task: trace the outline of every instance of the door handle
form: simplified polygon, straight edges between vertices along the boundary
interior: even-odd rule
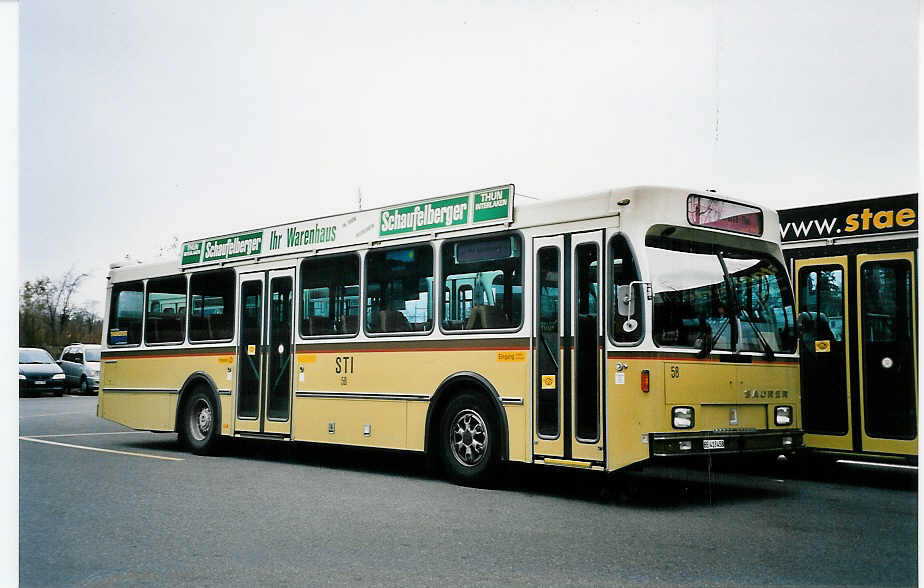
[[[109,364],[113,364],[118,363],[118,360],[115,360],[112,359],[108,360],[104,360],[104,363]]]

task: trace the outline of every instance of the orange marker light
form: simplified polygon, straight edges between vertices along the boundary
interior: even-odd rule
[[[641,387],[642,392],[649,393],[649,370],[642,370],[640,379]]]

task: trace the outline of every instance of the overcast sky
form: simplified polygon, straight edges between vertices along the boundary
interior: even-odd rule
[[[422,2],[39,1],[31,0],[20,5],[20,279],[75,269],[93,273],[79,297],[101,312],[108,264],[128,254],[150,261],[175,237],[184,240],[355,209],[359,189],[366,208],[512,182],[519,193],[549,199],[639,183],[708,188],[779,208],[918,191],[918,3],[914,1],[662,1],[434,3]]]

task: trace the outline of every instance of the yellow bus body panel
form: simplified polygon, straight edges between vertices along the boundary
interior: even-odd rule
[[[230,352],[201,354],[152,351],[149,355],[105,354],[101,366],[101,386],[99,400],[102,417],[133,428],[158,431],[174,431],[179,391],[189,376],[196,372],[203,372],[212,378],[220,390],[230,390],[233,379],[234,355]],[[220,398],[222,413],[222,434],[229,434],[233,413],[230,395],[222,394]],[[229,367],[232,367],[231,381],[227,380]]]
[[[768,362],[758,360],[751,364],[722,363],[718,361],[682,358],[671,360],[634,356],[629,352],[620,352],[618,357],[611,353],[607,365],[607,470],[614,470],[647,459],[649,455],[648,434],[655,433],[700,432],[718,430],[759,430],[776,431],[799,428],[801,420],[798,365],[793,358],[778,358]],[[671,411],[674,406],[692,406],[694,410],[694,428],[681,430],[673,429]],[[774,425],[774,410],[777,405],[791,406],[793,410],[793,424],[781,427]],[[649,393],[641,390],[641,373],[644,369],[649,371]],[[616,364],[621,362],[630,366],[622,372],[616,371]],[[624,380],[616,380],[619,373],[624,374]]]
[[[431,396],[448,377],[461,373],[474,373],[488,381],[501,397],[515,403],[504,404],[509,434],[509,459],[525,462],[528,458],[529,355],[527,349],[394,349],[383,343],[383,348],[374,350],[344,348],[318,351],[305,347],[296,354],[297,374],[293,440],[424,450],[427,413]],[[367,394],[395,396],[391,399],[355,398]],[[371,425],[372,435],[364,435],[363,425]],[[350,398],[336,398],[336,394],[350,394]],[[335,423],[333,433],[328,432],[331,421]],[[411,401],[401,396],[416,396]],[[317,398],[311,394],[325,394]]]

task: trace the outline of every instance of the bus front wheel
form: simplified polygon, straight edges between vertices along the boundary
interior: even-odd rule
[[[199,387],[191,393],[184,404],[179,430],[179,438],[182,445],[193,453],[200,455],[206,455],[214,452],[218,441],[218,427],[216,421],[218,416],[213,395]]]
[[[449,402],[442,416],[440,431],[442,463],[447,474],[454,482],[464,485],[479,486],[490,485],[493,481],[499,465],[499,430],[492,406],[481,396],[467,392],[461,394]]]

